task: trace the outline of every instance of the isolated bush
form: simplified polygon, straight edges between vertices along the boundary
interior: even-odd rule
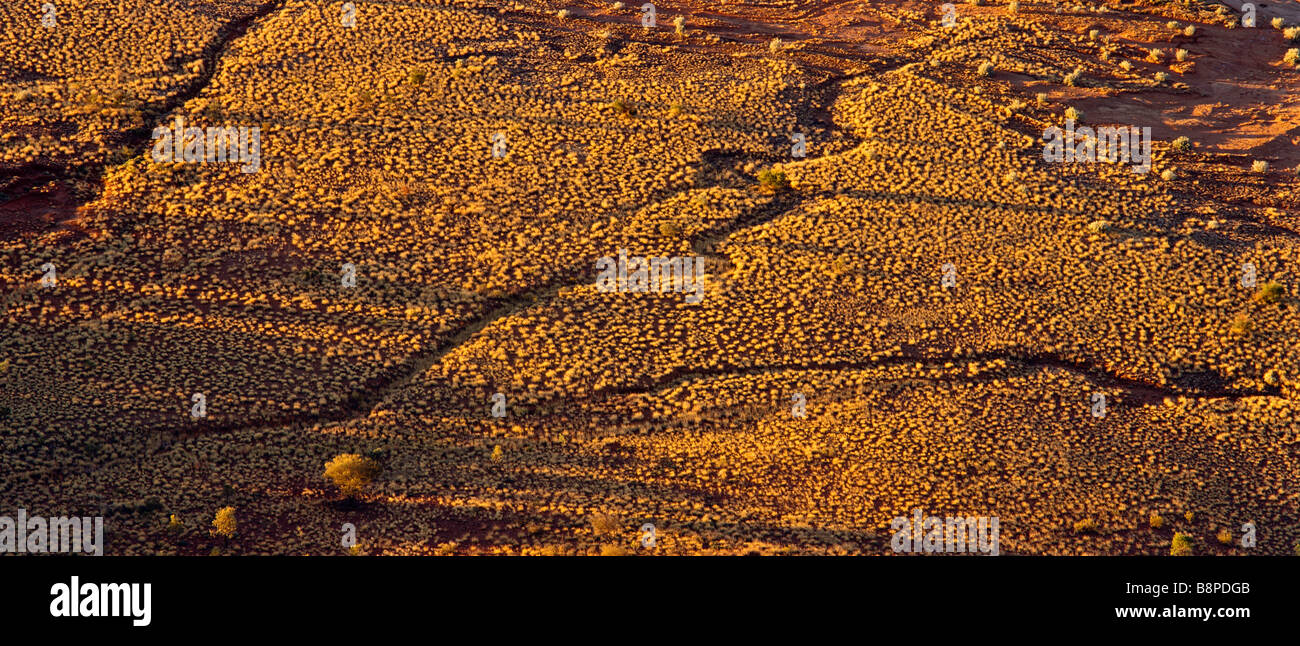
[[[1170,552],[1172,556],[1188,556],[1192,555],[1193,540],[1190,535],[1179,532],[1175,534],[1171,542],[1171,550]]]
[[[1189,138],[1185,136],[1181,136],[1173,140],[1171,147],[1174,151],[1185,151],[1190,150],[1192,146]]]
[[[621,100],[615,100],[610,105],[611,109],[619,116],[625,118],[629,118],[636,115],[636,110],[628,103]]]
[[[620,529],[621,523],[618,518],[612,515],[601,513],[594,513],[589,519],[595,534],[598,535],[611,534],[616,532]]]
[[[1235,317],[1230,326],[1230,331],[1234,336],[1246,337],[1250,336],[1254,330],[1254,324],[1248,315],[1244,314],[1240,314]]]
[[[757,176],[761,189],[766,192],[773,193],[785,190],[790,188],[790,184],[784,172],[770,169],[766,169],[759,172]]]
[[[1252,171],[1258,173],[1263,173],[1269,171],[1269,162],[1262,160],[1257,160],[1252,162]]]
[[[214,517],[212,534],[228,539],[234,536],[237,528],[235,509],[229,505],[219,510]]]
[[[1075,522],[1073,527],[1076,533],[1094,533],[1098,528],[1098,524],[1096,520],[1091,518],[1088,518]]]
[[[378,463],[371,459],[357,454],[341,454],[325,463],[324,477],[332,481],[347,498],[354,498],[379,475],[380,467]]]
[[[1149,516],[1148,522],[1150,527],[1154,529],[1159,529],[1163,527],[1165,522],[1163,518],[1158,514],[1153,512]]]
[[[1252,298],[1257,303],[1264,303],[1269,304],[1281,301],[1285,293],[1285,289],[1283,285],[1277,282],[1271,281],[1259,288]]]

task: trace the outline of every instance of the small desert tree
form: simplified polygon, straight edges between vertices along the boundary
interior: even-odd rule
[[[213,528],[212,533],[217,536],[221,536],[228,542],[231,537],[235,534],[237,526],[235,511],[234,507],[228,506],[219,510],[216,514],[213,523]]]
[[[353,499],[378,476],[380,469],[379,464],[373,459],[356,454],[341,454],[325,463],[324,476],[333,482],[347,498]]]

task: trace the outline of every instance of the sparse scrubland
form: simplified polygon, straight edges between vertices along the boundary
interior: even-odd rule
[[[662,7],[656,28],[643,28],[637,6],[460,2],[360,3],[351,28],[330,2],[66,2],[53,29],[26,7],[1,7],[0,96],[0,501],[49,513],[104,513],[110,554],[890,554],[890,520],[911,512],[1000,517],[1003,554],[1294,554],[1300,537],[1300,274],[1300,183],[1284,127],[1226,139],[1249,121],[1215,88],[1243,80],[1294,95],[1298,77],[1282,63],[1292,34],[1230,27],[1214,4],[1095,4],[1058,14],[1053,3],[959,3],[953,27],[909,4],[873,5],[864,17],[815,1]],[[1081,124],[1155,126],[1150,173],[1122,163],[1046,163],[1040,134],[1068,118]],[[196,127],[260,127],[260,170],[244,173],[237,164],[154,161],[150,132],[179,120]],[[596,259],[627,256],[703,258],[699,304],[672,293],[598,290]],[[1255,548],[1236,541],[1244,522],[1260,528]],[[342,524],[354,523],[361,548],[340,545]],[[1286,121],[1271,92],[1248,96]]]

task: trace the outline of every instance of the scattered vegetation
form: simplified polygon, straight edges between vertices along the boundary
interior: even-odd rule
[[[894,5],[873,8],[891,25],[890,66],[848,46],[864,35],[819,19],[766,24],[772,10],[735,2],[725,8],[754,33],[723,38],[704,20],[685,39],[664,28],[640,30],[638,7],[585,6],[580,27],[533,11],[476,12],[438,4],[374,3],[358,31],[325,28],[319,11],[271,10],[225,48],[211,40],[258,5],[240,0],[206,12],[181,3],[133,3],[133,26],[119,27],[112,3],[86,3],[47,35],[26,5],[0,8],[0,57],[16,74],[0,80],[0,156],[6,205],[38,203],[51,217],[24,231],[13,208],[0,221],[0,354],[12,363],[0,378],[5,498],[55,510],[66,493],[111,505],[114,553],[209,552],[205,528],[171,529],[170,511],[197,523],[219,508],[239,509],[238,553],[340,553],[334,487],[364,493],[371,554],[598,554],[628,542],[643,521],[674,529],[651,553],[887,553],[887,537],[867,535],[920,502],[928,509],[973,509],[968,491],[1020,479],[996,499],[1017,506],[1033,491],[1023,527],[1150,505],[1153,485],[1213,472],[1214,486],[1172,493],[1202,514],[1235,503],[1263,510],[1262,527],[1287,521],[1265,496],[1295,493],[1282,460],[1296,411],[1298,312],[1250,304],[1238,272],[1247,256],[1262,267],[1293,267],[1295,241],[1252,230],[1226,198],[1284,211],[1290,175],[1242,176],[1236,156],[1175,154],[1182,182],[1161,145],[1152,176],[1115,164],[1043,164],[1038,132],[1087,106],[1099,125],[1131,105],[1177,101],[1179,94],[1151,87],[1145,47],[1165,47],[1191,97],[1239,63],[1222,56],[1192,74],[1178,29],[1139,46],[1131,15],[986,10],[946,32]],[[266,154],[261,172],[242,174],[234,164],[152,163],[148,132],[181,116],[190,124],[260,125]],[[622,249],[639,258],[704,257],[705,302],[690,304],[678,293],[603,293],[584,277]],[[1164,531],[1104,531],[1075,542],[1050,532],[1024,534],[1015,549],[1029,553],[1163,553]],[[1165,398],[1129,398],[1099,419],[1087,414],[1093,369],[1158,386]],[[386,447],[357,461],[322,481],[320,461],[360,445]],[[1250,396],[1228,413],[1214,397],[1192,397],[1201,379]],[[816,144],[817,157],[791,162],[787,134],[797,124]],[[61,169],[18,201],[8,200],[35,166]],[[1263,329],[1245,342],[1227,331],[1241,308]],[[1191,139],[1225,114],[1218,108],[1178,126]],[[1250,442],[1225,453],[1218,429],[1250,429]],[[606,532],[588,521],[595,509],[629,521]],[[1031,356],[1066,356],[1088,369],[1036,365]],[[45,261],[58,265],[58,288],[39,287]],[[942,289],[940,264],[957,267],[959,289]],[[808,395],[809,415],[790,415],[794,392]],[[57,472],[60,485],[43,492],[31,476]],[[206,416],[192,418],[193,394],[206,394]],[[496,392],[508,397],[507,417],[491,413]],[[1181,8],[1143,7],[1188,22]],[[150,495],[185,505],[147,509]],[[1213,40],[1260,35],[1214,29]],[[1259,552],[1290,551],[1270,539]],[[973,77],[982,62],[996,82]]]

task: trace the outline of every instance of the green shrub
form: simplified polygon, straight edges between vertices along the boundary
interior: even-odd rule
[[[774,193],[790,189],[790,184],[784,172],[770,169],[766,169],[759,172],[757,176],[761,189],[765,192]]]
[[[1230,327],[1231,333],[1236,336],[1247,337],[1253,333],[1254,329],[1254,324],[1248,315],[1244,314],[1239,314],[1233,321]]]
[[[636,112],[635,108],[628,103],[620,100],[615,100],[610,105],[616,114],[624,118],[629,118],[635,116]]]
[[[1272,281],[1260,287],[1258,291],[1252,297],[1255,302],[1260,303],[1276,303],[1282,300],[1285,293],[1285,288],[1282,284]]]

